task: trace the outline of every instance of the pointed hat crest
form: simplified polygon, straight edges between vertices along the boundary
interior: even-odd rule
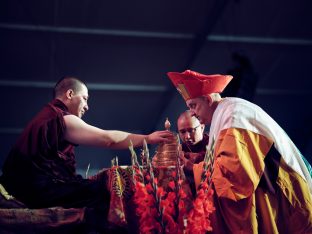
[[[169,78],[182,96],[186,100],[196,98],[202,96],[213,93],[221,93],[228,84],[233,78],[231,75],[219,75],[221,74],[205,75],[191,70],[187,70],[181,73],[177,72],[168,72],[167,74]]]

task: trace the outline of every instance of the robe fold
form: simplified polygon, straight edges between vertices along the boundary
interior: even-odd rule
[[[214,164],[214,170],[212,178],[214,193],[214,203],[216,210],[212,217],[212,223],[213,233],[312,233],[312,185],[310,175],[299,151],[287,135],[276,122],[259,107],[247,101],[237,98],[226,98],[221,101],[214,113],[210,129],[210,139],[215,137]],[[195,183],[199,183],[202,168],[202,164],[194,165]],[[212,141],[210,140],[209,147]]]

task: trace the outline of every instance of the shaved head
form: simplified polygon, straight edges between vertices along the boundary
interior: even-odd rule
[[[84,85],[86,88],[86,84],[77,78],[67,76],[69,77],[64,77],[59,80],[55,85],[53,94],[54,98],[60,97],[70,89],[72,89],[75,93],[81,90]]]
[[[198,121],[199,124],[199,122],[196,118],[195,116],[194,118],[189,110],[184,111],[186,112],[181,113],[179,117],[178,116],[178,121],[182,119],[193,119],[193,121],[196,121],[194,122]]]
[[[200,124],[199,120],[194,116],[192,116],[192,113],[188,110],[187,110],[180,115],[177,121],[177,126],[180,138],[183,142],[189,145],[194,145],[201,141],[203,139],[203,135],[205,126],[202,124]]]

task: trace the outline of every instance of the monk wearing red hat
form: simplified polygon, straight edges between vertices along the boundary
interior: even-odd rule
[[[307,167],[298,149],[280,126],[265,112],[258,106],[243,99],[232,97],[221,98],[220,94],[226,87],[233,77],[228,75],[206,75],[188,70],[181,73],[169,71],[168,76],[184,99],[192,114],[198,118],[201,124],[210,125],[208,147],[212,147],[212,139],[215,139],[214,158],[212,180],[212,188],[214,192],[214,205],[216,209],[211,218],[213,231],[215,233],[312,233],[312,181]],[[194,164],[195,181],[199,182],[203,164]]]

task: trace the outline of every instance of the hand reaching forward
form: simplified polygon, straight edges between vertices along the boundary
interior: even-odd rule
[[[152,133],[147,136],[146,140],[148,144],[158,144],[164,142],[168,143],[169,141],[170,143],[170,137],[172,140],[173,134],[173,133],[169,131],[165,130],[161,130],[163,131],[156,131]]]

